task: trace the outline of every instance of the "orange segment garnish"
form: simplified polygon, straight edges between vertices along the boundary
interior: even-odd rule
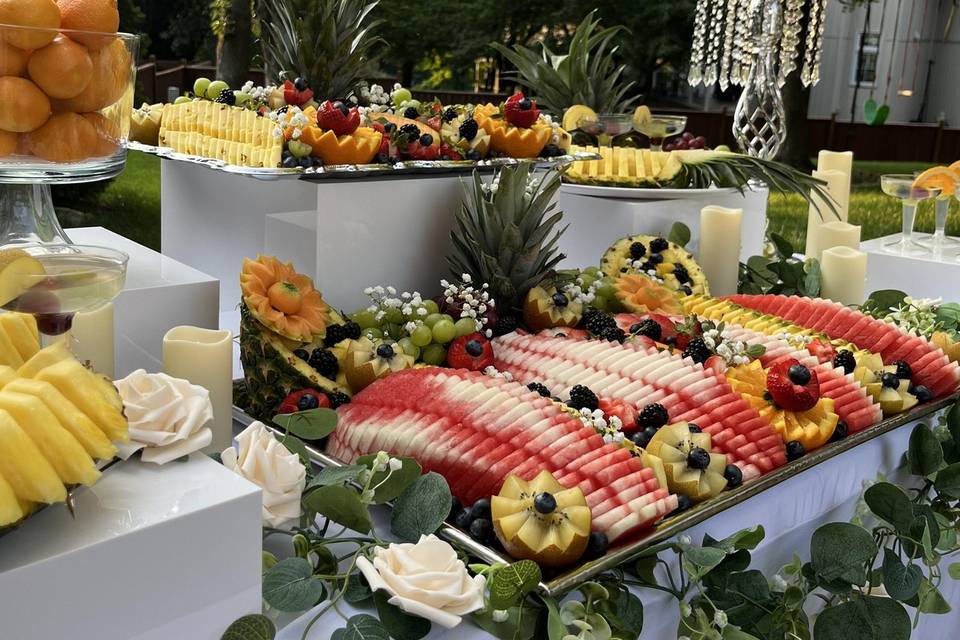
[[[938,166],[923,171],[915,180],[913,184],[913,188],[932,189],[939,189],[942,196],[953,196],[957,183],[960,182],[960,174],[951,168],[944,166]]]

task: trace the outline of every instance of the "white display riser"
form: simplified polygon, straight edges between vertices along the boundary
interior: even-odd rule
[[[74,519],[63,504],[47,507],[0,540],[0,636],[5,640],[50,640],[64,638],[107,640],[217,640],[232,620],[261,609],[261,490],[203,454],[193,454],[187,462],[172,462],[162,467],[130,459],[107,470],[95,486],[76,490]]]
[[[904,291],[916,298],[941,298],[945,301],[960,300],[960,263],[957,250],[944,252],[938,256],[931,255],[921,257],[903,256],[890,253],[885,250],[884,245],[898,238],[899,234],[862,242],[861,250],[867,253],[867,278],[865,290],[867,295],[874,291],[882,289],[894,289]],[[919,239],[928,238],[930,234],[914,234]]]
[[[120,378],[139,368],[159,372],[162,362],[162,338],[170,328],[180,325],[188,325],[214,329],[218,326],[219,317],[218,310],[219,282],[208,275],[101,227],[68,229],[68,234],[76,244],[104,246],[123,251],[130,256],[124,288],[114,302],[115,311],[114,326],[116,356],[115,377]]]
[[[742,227],[741,260],[745,262],[750,255],[761,255],[765,230],[768,190],[764,187],[749,189],[743,193],[719,191],[680,199],[640,199],[634,200],[589,196],[566,192],[562,186],[558,198],[559,208],[564,211],[564,223],[571,226],[560,242],[561,249],[567,256],[566,264],[579,267],[598,263],[601,256],[614,240],[631,234],[667,235],[674,222],[682,222],[691,229],[691,240],[687,247],[694,255],[698,254],[700,214],[702,208],[709,205],[743,209]]]

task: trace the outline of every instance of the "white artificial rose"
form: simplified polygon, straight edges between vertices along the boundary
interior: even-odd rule
[[[261,487],[263,499],[262,516],[264,524],[271,527],[280,527],[301,516],[301,496],[306,482],[306,470],[298,455],[290,452],[262,422],[253,422],[236,437],[240,450],[230,447],[222,452],[221,459],[224,466]]]
[[[374,549],[373,562],[362,556],[357,559],[357,565],[373,591],[384,589],[391,596],[388,602],[411,614],[424,618],[447,628],[453,628],[461,622],[461,617],[484,607],[485,578],[479,575],[471,577],[454,549],[447,543],[432,535],[421,537],[417,543],[392,544]]]
[[[182,379],[174,378],[162,373],[149,374],[141,368],[115,383],[123,401],[125,414],[129,423],[130,443],[117,446],[121,456],[125,459],[142,448],[141,460],[162,464],[202,449],[211,443],[212,433],[208,425],[213,418],[213,412],[208,390]]]

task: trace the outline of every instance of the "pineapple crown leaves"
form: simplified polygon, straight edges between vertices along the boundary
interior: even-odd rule
[[[464,201],[451,234],[453,251],[447,258],[448,265],[454,274],[468,273],[478,282],[487,282],[499,305],[509,309],[518,309],[528,290],[545,279],[565,256],[557,250],[557,244],[566,227],[558,227],[563,213],[555,210],[554,197],[560,185],[560,174],[552,169],[538,178],[531,176],[531,163],[521,163],[503,168],[494,176],[498,186],[495,190],[486,190],[478,172],[473,174],[472,184],[466,185]]]
[[[600,29],[599,20],[594,18],[595,10],[589,13],[577,27],[571,40],[566,54],[556,54],[544,43],[540,43],[540,51],[521,45],[516,45],[511,49],[500,43],[491,43],[492,47],[516,67],[515,77],[517,82],[532,92],[542,107],[555,113],[561,113],[573,104],[584,104],[599,112],[624,112],[640,95],[628,96],[635,83],[621,81],[626,64],[617,65],[615,59],[619,47],[613,44],[614,37],[627,29],[621,25]]]
[[[383,21],[368,19],[380,0],[259,0],[258,13],[262,30],[262,42],[264,58],[270,71],[290,78],[300,76],[308,79],[316,95],[321,98],[345,98],[356,88],[368,66],[374,62],[382,52],[385,41],[372,33]]]

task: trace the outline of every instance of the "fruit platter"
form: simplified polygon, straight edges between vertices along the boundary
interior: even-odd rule
[[[534,159],[547,167],[599,156],[583,150],[571,153],[571,136],[537,107],[536,102],[517,93],[500,104],[442,104],[438,99],[427,103],[415,100],[409,90],[397,85],[390,94],[377,84],[364,89],[364,106],[354,94],[344,99],[320,99],[302,77],[274,86],[256,87],[250,82],[234,91],[223,80],[197,79],[191,92],[170,104],[144,104],[131,115],[131,148],[168,158],[197,163],[228,172],[259,177],[290,177],[311,179],[378,176],[388,174],[469,172],[477,167],[490,167]]]
[[[715,297],[693,254],[659,235],[616,238],[594,266],[559,270],[560,215],[548,204],[559,183],[559,173],[545,186],[523,166],[500,169],[494,190],[477,182],[477,203],[466,202],[453,230],[447,263],[453,276],[427,295],[376,284],[365,289],[370,305],[349,312],[336,310],[309,277],[274,256],[256,256],[242,264],[240,348],[244,377],[235,399],[240,418],[284,424],[282,416],[324,408],[335,409],[338,424],[328,437],[304,443],[308,456],[320,466],[348,465],[377,452],[409,457],[446,480],[455,499],[443,533],[490,563],[532,559],[544,572],[543,590],[557,594],[625,560],[644,548],[878,435],[944,407],[960,390],[957,332],[929,334],[897,321],[908,314],[870,307],[851,308],[825,299],[767,294]],[[507,259],[521,246],[530,259]],[[501,237],[512,223],[518,237]]]

